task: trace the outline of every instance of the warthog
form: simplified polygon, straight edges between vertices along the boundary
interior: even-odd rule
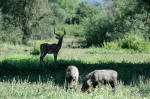
[[[67,70],[66,71],[66,78],[65,76],[66,82],[66,91],[69,87],[71,89],[76,87],[78,81],[79,73],[78,68],[74,66],[68,66]]]
[[[116,71],[112,70],[96,70],[92,72],[85,76],[85,77],[81,90],[84,92],[88,90],[91,85],[95,88],[96,88],[97,84],[99,88],[100,84],[110,84],[112,88],[112,91],[115,91],[115,82],[117,81],[117,77],[118,73]]]

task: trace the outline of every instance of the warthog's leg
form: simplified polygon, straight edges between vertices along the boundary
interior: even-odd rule
[[[101,84],[101,82],[98,83],[98,88],[100,88]]]
[[[66,78],[65,80],[66,86],[65,84],[66,88],[66,92],[68,89],[68,83],[69,83],[67,79],[69,78]]]
[[[96,87],[98,84],[98,82],[94,82],[93,84],[92,82],[93,88],[97,88]]]
[[[71,77],[66,77],[66,92],[70,87],[70,86],[72,79]]]
[[[66,80],[66,92],[68,89],[68,82]]]
[[[110,84],[112,88],[112,91],[115,92],[115,85],[114,81],[111,81]]]

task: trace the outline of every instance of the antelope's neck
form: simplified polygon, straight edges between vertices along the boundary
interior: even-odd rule
[[[62,40],[58,41],[58,44],[57,45],[61,47],[62,45]]]

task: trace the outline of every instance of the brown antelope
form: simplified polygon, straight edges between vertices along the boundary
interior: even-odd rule
[[[58,43],[56,44],[52,44],[44,43],[40,45],[41,56],[40,57],[40,66],[42,66],[43,58],[48,54],[53,54],[54,56],[54,61],[55,67],[57,62],[57,57],[58,53],[61,48],[63,40],[63,38],[66,33],[65,29],[64,32],[64,33],[61,37],[60,35],[55,33],[55,27],[54,29],[54,34],[56,35],[56,39],[58,39]]]

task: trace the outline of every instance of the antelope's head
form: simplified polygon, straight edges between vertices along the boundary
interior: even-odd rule
[[[56,39],[59,39],[57,40],[62,41],[64,36],[65,34],[66,36],[66,31],[64,29],[64,33],[61,37],[59,34],[56,34],[55,29],[54,27],[54,34],[56,35]]]
[[[58,34],[56,34],[55,29],[54,27],[54,34],[56,35],[56,39],[58,39],[58,43],[61,44],[63,39],[64,35],[66,35],[66,31],[64,29],[64,34],[62,36]]]

